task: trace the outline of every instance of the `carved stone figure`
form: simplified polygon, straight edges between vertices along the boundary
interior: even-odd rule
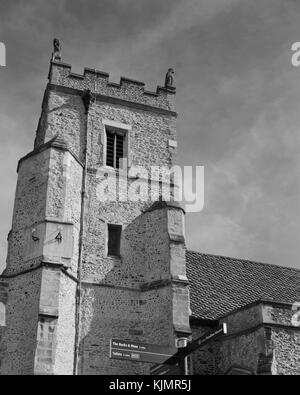
[[[58,39],[56,38],[54,38],[53,43],[53,49],[52,60],[55,61],[60,61],[61,59],[61,45]]]
[[[174,81],[174,69],[170,68],[169,68],[167,73],[166,75],[165,82],[165,86],[166,88],[173,87]]]

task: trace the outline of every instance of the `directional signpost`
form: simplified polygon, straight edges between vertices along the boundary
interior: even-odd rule
[[[115,339],[111,339],[110,344],[110,358],[115,359],[128,360],[136,362],[140,362],[157,364],[150,369],[151,375],[175,375],[186,374],[185,358],[192,353],[218,337],[227,333],[227,325],[224,323],[222,327],[219,328],[215,331],[205,335],[195,340],[185,347],[181,348],[172,348],[151,344]]]
[[[151,344],[137,342],[127,341],[116,339],[111,339],[110,346],[110,358],[114,359],[118,359],[129,360],[137,362],[145,362],[152,363],[161,364],[168,360],[177,352],[177,348],[172,348]]]

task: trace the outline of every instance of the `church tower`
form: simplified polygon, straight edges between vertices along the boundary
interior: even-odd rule
[[[8,238],[7,266],[0,278],[0,374],[149,374],[151,364],[110,358],[110,339],[115,338],[174,347],[176,338],[189,337],[191,333],[189,325],[189,294],[186,270],[184,228],[184,211],[178,204],[160,199],[161,189],[174,184],[163,177],[154,178],[153,168],[170,169],[175,162],[177,149],[176,132],[175,92],[171,68],[167,76],[165,85],[154,92],[145,91],[144,83],[122,77],[119,84],[110,82],[108,73],[86,68],[82,76],[71,72],[71,66],[61,61],[58,41],[56,40],[33,151],[18,161],[18,177],[12,225]],[[148,192],[148,199],[137,198]]]

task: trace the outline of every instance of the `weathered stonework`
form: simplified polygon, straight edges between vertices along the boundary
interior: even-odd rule
[[[86,68],[83,75],[72,74],[70,65],[51,61],[48,84],[45,93],[33,151],[19,161],[18,176],[12,227],[8,237],[7,267],[0,277],[0,374],[86,375],[91,374],[150,374],[151,364],[111,359],[109,353],[111,338],[158,344],[173,350],[177,339],[195,339],[217,329],[225,321],[230,333],[206,344],[189,357],[190,373],[202,375],[239,374],[300,374],[300,330],[292,321],[291,305],[265,301],[259,301],[230,312],[226,317],[218,314],[216,307],[213,312],[218,319],[210,319],[211,297],[215,300],[221,293],[222,284],[210,290],[209,296],[205,295],[206,304],[190,299],[190,286],[203,287],[201,273],[198,269],[196,282],[187,273],[184,221],[186,213],[178,204],[161,200],[162,189],[169,187],[174,194],[174,181],[149,172],[153,166],[169,169],[175,164],[177,152],[176,125],[177,115],[174,111],[175,87],[159,87],[155,93],[145,91],[143,83],[122,77],[119,84],[110,83],[108,74]],[[124,154],[128,164],[116,171],[106,165],[106,127],[121,129],[124,136]],[[120,257],[108,256],[108,224],[122,225]],[[104,201],[99,198],[99,188],[106,183],[109,188],[115,182],[122,187],[113,200]],[[127,200],[128,191],[135,195],[148,194],[152,190],[152,201]],[[207,317],[194,319],[190,305]],[[235,304],[226,297],[226,301],[231,307]],[[115,180],[108,177],[115,173]]]
[[[194,374],[222,375],[226,374],[273,375],[300,375],[300,327],[292,325],[292,306],[288,304],[281,304],[265,301],[258,302],[232,313],[220,320],[227,323],[228,334],[209,344],[192,355]],[[204,333],[209,333],[212,329],[196,326],[193,330],[194,336]]]
[[[136,374],[149,373],[149,364],[120,361],[109,359],[109,346],[111,337],[156,343],[174,348],[176,336],[189,335],[189,296],[185,265],[184,214],[181,208],[160,204],[148,210],[152,202],[126,202],[127,191],[150,190],[149,182],[131,172],[132,166],[144,166],[148,171],[152,165],[170,169],[176,157],[176,114],[174,110],[174,88],[158,88],[156,93],[146,92],[142,83],[122,78],[120,85],[109,83],[107,74],[86,69],[83,76],[71,74],[70,66],[52,61],[49,74],[49,82],[45,94],[33,152],[21,159],[18,168],[19,173],[12,229],[10,233],[7,267],[2,276],[10,285],[9,296],[6,308],[8,316],[4,343],[9,348],[1,354],[1,373],[33,374]],[[100,202],[97,193],[99,185],[106,178],[105,153],[105,127],[106,123],[126,126],[126,146],[128,170],[117,175],[118,182],[125,184],[122,194],[114,202]],[[122,224],[121,259],[107,256],[107,223]],[[24,342],[15,355],[12,348],[16,347],[15,337],[18,331],[27,335],[19,340]],[[25,325],[21,317],[30,309],[30,322]],[[25,284],[27,290],[25,299],[21,290]],[[159,198],[160,183],[156,182],[155,186]],[[20,286],[19,291],[14,286],[15,282]],[[29,297],[31,306],[26,306]]]
[[[122,77],[119,84],[109,82],[109,74],[99,71],[86,68],[84,70],[84,74],[82,75],[75,74],[71,72],[71,66],[67,64],[52,62],[52,66],[49,73],[49,80],[50,84],[57,85],[63,87],[81,90],[85,90],[90,89],[93,93],[108,97],[136,103],[140,105],[146,105],[161,109],[170,110],[174,110],[174,97],[175,89],[173,88],[158,87],[156,92],[149,92],[144,89],[145,84],[141,82]]]

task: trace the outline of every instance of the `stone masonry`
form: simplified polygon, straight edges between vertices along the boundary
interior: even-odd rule
[[[7,266],[0,278],[0,375],[71,375],[150,374],[151,364],[110,358],[110,342],[111,338],[157,344],[175,350],[176,339],[192,340],[214,333],[226,322],[229,334],[215,338],[193,352],[188,359],[189,374],[202,375],[277,375],[300,374],[300,314],[295,307],[300,306],[300,271],[236,259],[209,255],[185,250],[185,210],[176,203],[162,199],[162,189],[168,187],[174,193],[175,181],[149,172],[153,166],[169,169],[175,164],[177,151],[175,99],[176,89],[172,86],[158,87],[156,92],[148,92],[142,82],[122,77],[119,84],[110,83],[108,73],[85,68],[83,75],[72,74],[70,65],[61,62],[57,51],[51,63],[33,150],[19,161],[12,227],[8,236]],[[107,165],[107,132],[112,128],[123,136],[123,165],[116,171]],[[120,250],[118,255],[109,255],[108,232],[111,225],[121,229]],[[126,199],[129,191],[136,197],[151,190],[151,200]],[[113,200],[100,199],[99,188],[104,185]],[[115,196],[110,188],[115,184],[122,186]]]
[[[118,182],[127,182],[127,188],[149,188],[148,181],[137,175],[129,175],[132,166],[163,166],[170,169],[176,158],[176,114],[174,110],[175,88],[159,87],[156,92],[146,92],[143,83],[122,77],[119,84],[110,83],[108,74],[85,68],[83,76],[73,74],[69,65],[59,62],[51,62],[48,84],[45,93],[33,151],[20,160],[12,228],[9,237],[7,267],[1,277],[1,302],[6,305],[6,321],[1,328],[0,374],[149,374],[150,364],[109,359],[109,344],[112,337],[158,344],[174,348],[176,337],[189,336],[191,332],[189,325],[189,294],[185,266],[184,211],[175,204],[125,201],[120,195],[114,202],[100,202],[97,196],[97,188],[110,171],[105,162],[106,125],[115,126],[126,133],[126,147],[128,171],[118,171]],[[107,256],[107,224],[122,224],[121,258]],[[162,183],[157,181],[158,194]]]

